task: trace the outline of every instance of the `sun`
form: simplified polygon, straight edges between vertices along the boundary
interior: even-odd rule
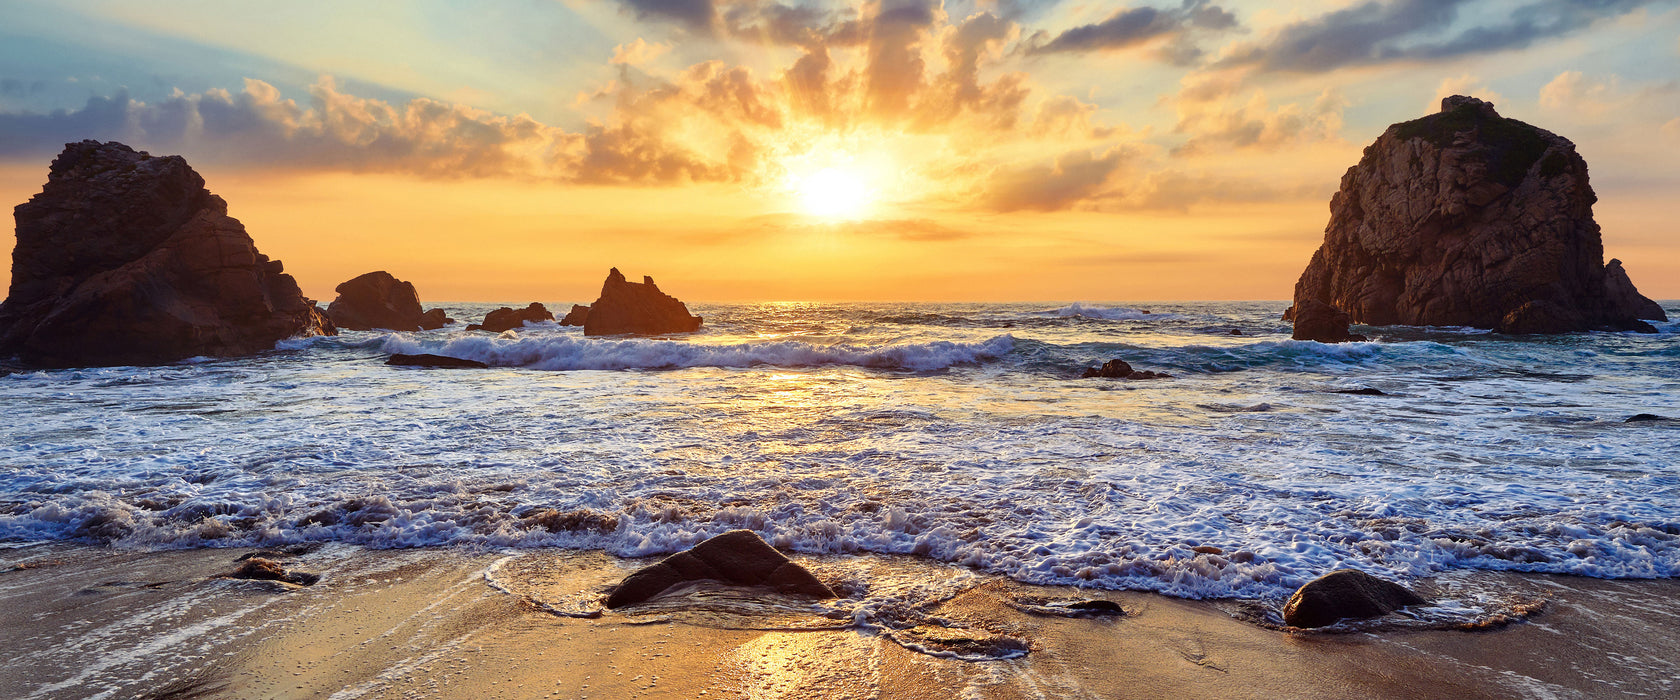
[[[792,183],[804,210],[812,216],[831,219],[851,219],[862,218],[866,214],[872,199],[872,194],[864,177],[854,171],[837,167],[827,167]]]

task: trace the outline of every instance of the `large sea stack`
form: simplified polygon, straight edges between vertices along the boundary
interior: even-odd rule
[[[1588,167],[1569,140],[1525,123],[1500,116],[1491,103],[1463,95],[1444,98],[1440,113],[1389,127],[1343,177],[1323,243],[1299,279],[1289,319],[1306,301],[1318,301],[1347,313],[1354,324],[1467,326],[1516,333],[1554,333],[1590,330],[1655,330],[1643,320],[1667,320],[1660,306],[1638,294],[1618,260],[1605,265],[1600,230],[1591,213],[1597,198],[1588,182]]]
[[[383,270],[364,274],[338,285],[334,291],[339,295],[327,308],[329,318],[340,329],[355,330],[385,329],[403,331],[415,331],[420,329],[423,312],[417,292],[412,283],[401,281]]]
[[[204,180],[179,156],[155,157],[115,142],[87,141],[71,144],[53,161],[44,190],[15,209],[17,239],[9,297],[0,306],[0,356],[13,356],[30,365],[53,367],[160,364],[197,356],[238,356],[269,350],[282,338],[330,333],[330,328],[279,262],[259,253],[240,221],[228,216],[226,202],[206,190]]]
[[[691,332],[698,330],[702,323],[701,317],[690,315],[684,303],[660,291],[651,277],[644,276],[642,284],[629,282],[616,268],[612,268],[604,284],[600,298],[589,307],[583,324],[585,336],[628,334],[642,334],[646,335]]]

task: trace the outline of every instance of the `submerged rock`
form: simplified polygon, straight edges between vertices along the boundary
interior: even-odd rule
[[[338,296],[327,308],[328,316],[339,329],[363,331],[377,329],[404,331],[416,331],[421,329],[422,307],[414,284],[397,279],[386,271],[376,271],[364,274],[340,284],[335,289]]]
[[[485,363],[473,360],[432,354],[399,354],[392,354],[385,364],[396,366],[412,366],[436,368],[469,368],[482,369],[490,367]]]
[[[563,326],[585,326],[590,310],[589,306],[574,304],[569,311],[559,323]]]
[[[160,364],[198,356],[241,356],[273,349],[277,341],[298,336],[331,334],[331,329],[280,263],[258,252],[241,222],[227,215],[227,203],[206,189],[204,181],[180,156],[155,157],[119,143],[90,141],[69,144],[53,162],[43,191],[15,208],[16,236],[10,293],[0,308],[0,356],[15,356],[32,366],[62,367]]]
[[[1591,213],[1597,198],[1589,184],[1587,166],[1569,140],[1533,126],[1500,116],[1489,103],[1466,96],[1445,97],[1440,113],[1389,127],[1346,174],[1330,206],[1332,212],[1323,243],[1295,286],[1293,314],[1299,339],[1316,335],[1300,331],[1307,302],[1318,302],[1350,314],[1351,323],[1466,326],[1516,333],[1556,333],[1599,329],[1655,331],[1645,320],[1667,320],[1660,306],[1638,293],[1618,260],[1604,264],[1601,232]]]
[[[584,323],[584,335],[589,336],[627,334],[649,335],[693,332],[701,328],[702,318],[689,314],[686,304],[659,290],[650,276],[645,276],[642,283],[630,283],[616,268],[612,268],[602,288],[601,296],[588,309]]]
[[[524,309],[516,310],[509,307],[502,307],[488,313],[481,324],[468,325],[467,330],[481,330],[497,333],[522,327],[527,323],[531,323],[554,320],[554,316],[541,303],[533,302]]]
[[[1380,616],[1409,605],[1425,604],[1426,600],[1414,592],[1400,585],[1380,579],[1360,571],[1348,569],[1335,571],[1308,582],[1295,592],[1286,604],[1283,612],[1286,623],[1294,627],[1313,628],[1329,625],[1343,619],[1364,619]]]
[[[1292,338],[1296,340],[1307,340],[1328,343],[1353,342],[1368,340],[1365,336],[1349,332],[1350,317],[1348,313],[1314,299],[1299,300],[1292,309],[1294,325]]]
[[[1629,417],[1623,422],[1643,422],[1666,421],[1673,420],[1667,417],[1655,414],[1641,413]]]
[[[1331,393],[1368,396],[1386,396],[1386,393],[1376,388],[1365,387],[1363,388],[1347,389],[1333,390]]]
[[[1123,360],[1119,359],[1114,359],[1105,362],[1099,367],[1088,368],[1082,373],[1081,378],[1118,378],[1135,380],[1163,378],[1172,378],[1170,374],[1164,372],[1144,371],[1136,370]]]
[[[605,606],[610,609],[636,604],[653,597],[673,586],[689,581],[712,580],[740,586],[762,586],[783,592],[822,598],[836,597],[833,591],[814,577],[809,571],[788,559],[750,530],[733,530],[706,540],[687,551],[674,554],[625,578],[608,597]]]

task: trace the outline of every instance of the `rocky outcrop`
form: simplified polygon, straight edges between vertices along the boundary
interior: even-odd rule
[[[402,331],[416,331],[421,329],[422,307],[414,284],[397,279],[386,271],[376,271],[364,274],[338,285],[335,290],[338,296],[327,308],[329,318],[340,329],[361,331],[379,329]]]
[[[789,560],[750,530],[734,530],[708,539],[687,551],[674,554],[659,562],[639,570],[624,579],[607,598],[605,606],[610,609],[639,603],[655,596],[673,586],[686,582],[711,580],[733,585],[767,587],[786,593],[833,599],[835,594],[803,567]]]
[[[58,367],[160,364],[197,356],[239,356],[270,350],[279,339],[327,333],[330,328],[279,261],[260,254],[241,223],[227,215],[227,203],[206,189],[204,181],[180,156],[155,157],[115,142],[89,141],[71,144],[53,161],[44,190],[15,209],[17,239],[10,292],[0,309],[0,356],[15,356],[29,365]]]
[[[574,304],[571,309],[559,323],[563,326],[584,326],[590,310],[589,306]]]
[[[1296,340],[1308,340],[1326,343],[1336,343],[1368,340],[1365,336],[1349,332],[1350,315],[1346,312],[1314,299],[1298,300],[1291,310],[1294,325],[1292,338]]]
[[[1290,317],[1298,320],[1303,303],[1314,300],[1348,313],[1355,324],[1468,326],[1510,332],[1559,332],[1589,330],[1655,330],[1643,320],[1667,320],[1660,307],[1637,293],[1618,260],[1604,265],[1601,232],[1591,213],[1596,196],[1589,184],[1587,166],[1568,139],[1497,113],[1492,104],[1471,97],[1455,96],[1444,99],[1440,113],[1389,127],[1345,175],[1334,198],[1324,240],[1296,285]]]
[[[516,310],[509,307],[502,307],[488,313],[482,323],[468,325],[467,330],[481,330],[498,333],[509,330],[522,327],[528,322],[554,321],[554,317],[541,303],[533,302],[524,309]]]
[[[1296,591],[1286,604],[1283,612],[1286,623],[1294,627],[1311,628],[1326,626],[1343,619],[1365,619],[1383,615],[1407,606],[1427,603],[1425,599],[1407,588],[1356,570],[1337,570],[1309,582]]]
[[[1170,374],[1164,372],[1144,371],[1135,370],[1128,363],[1121,359],[1113,359],[1105,362],[1100,367],[1089,367],[1082,373],[1081,378],[1118,378],[1135,380],[1163,378],[1172,378]]]
[[[430,368],[463,368],[482,369],[489,368],[486,363],[473,360],[432,354],[407,354],[397,353],[390,356],[385,364],[393,366],[410,366]]]
[[[685,305],[675,298],[662,292],[650,277],[644,276],[642,283],[630,283],[616,268],[612,268],[604,284],[600,298],[590,306],[584,324],[585,336],[629,334],[649,335],[692,332],[698,330],[702,322],[701,317],[690,315]]]
[[[440,308],[433,308],[421,315],[419,322],[419,326],[421,330],[437,330],[456,322],[456,320],[447,316],[445,311]]]

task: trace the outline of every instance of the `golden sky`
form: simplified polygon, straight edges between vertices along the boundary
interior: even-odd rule
[[[443,2],[293,3],[270,9],[232,2],[9,1],[0,35],[0,201],[20,203],[39,190],[52,155],[67,141],[98,137],[189,159],[268,255],[281,259],[310,296],[330,301],[335,284],[378,268],[415,283],[425,301],[591,301],[608,267],[652,277],[688,301],[807,300],[1139,301],[1185,299],[1286,299],[1321,236],[1341,174],[1388,124],[1433,112],[1441,96],[1463,92],[1495,101],[1501,112],[1572,138],[1591,167],[1608,257],[1620,257],[1647,296],[1680,298],[1680,226],[1673,215],[1680,167],[1680,12],[1673,1],[1451,0],[1106,3],[1045,0],[802,2],[795,0],[534,0],[473,6]]]

